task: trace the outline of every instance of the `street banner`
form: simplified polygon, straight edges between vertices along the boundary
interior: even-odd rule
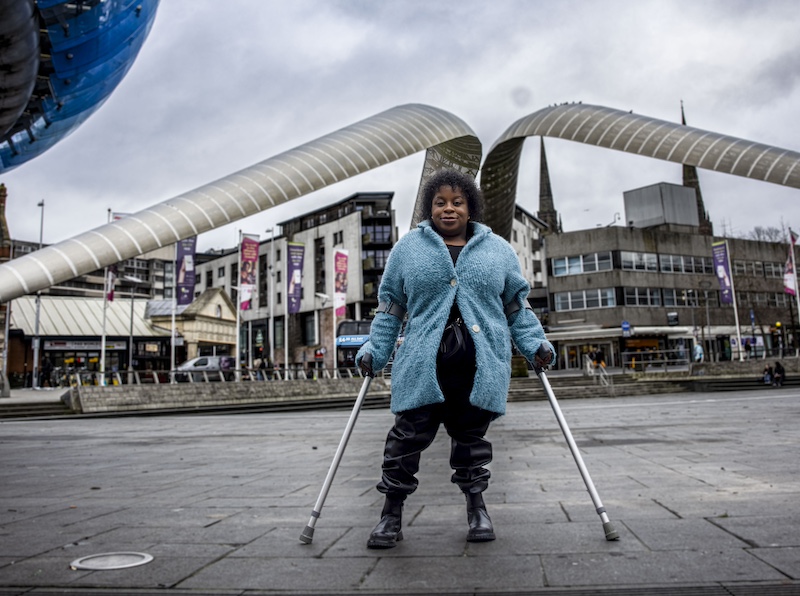
[[[712,242],[712,252],[715,271],[719,281],[720,287],[720,302],[726,304],[732,304],[734,300],[731,274],[729,266],[729,261],[727,241]]]
[[[797,293],[795,292],[796,280],[796,276],[792,260],[791,255],[787,259],[785,266],[784,277],[783,275],[785,293],[789,294],[793,296]]]
[[[179,241],[177,245],[176,263],[177,277],[176,281],[177,305],[188,305],[193,301],[196,281],[194,264],[196,245],[196,236]]]
[[[243,234],[241,244],[240,253],[239,296],[239,308],[243,311],[250,310],[253,306],[252,301],[256,286],[256,277],[259,247],[259,236],[255,235]]]
[[[118,276],[118,271],[117,264],[113,264],[107,268],[106,288],[106,300],[110,302],[114,300],[115,294],[115,288],[116,280]]]
[[[348,262],[348,251],[345,249],[335,249],[334,254],[334,301],[335,317],[345,316],[346,312],[346,305]]]
[[[299,312],[302,295],[302,276],[304,256],[304,243],[288,242],[287,247],[287,306],[289,314],[295,314]]]
[[[796,297],[797,280],[793,255],[794,247],[797,237],[790,229],[790,237],[789,254],[785,265],[784,278],[784,284],[785,292]]]

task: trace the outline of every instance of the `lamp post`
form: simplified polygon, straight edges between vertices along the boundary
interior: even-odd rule
[[[709,338],[711,335],[711,330],[709,320],[708,290],[712,285],[710,281],[706,280],[702,280],[698,283],[704,292],[705,309],[706,313],[706,318],[705,325],[702,326],[702,334],[703,347],[706,351],[705,336],[705,329],[707,325],[709,328]],[[713,358],[712,350],[708,350],[709,354],[709,360],[712,360]]]
[[[38,374],[39,376],[39,346],[40,342],[39,331],[40,318],[41,298],[40,290],[36,295],[35,326],[33,348],[33,369],[32,388],[38,389],[39,385]],[[45,202],[43,198],[36,206],[41,207],[40,224],[39,248],[41,251],[43,244],[43,235],[44,213]]]
[[[127,280],[133,284],[130,291],[131,304],[130,315],[129,353],[128,362],[128,383],[131,384],[132,380],[133,372],[134,332],[134,296],[137,285],[142,283],[142,280],[135,276],[125,275],[123,279]]]

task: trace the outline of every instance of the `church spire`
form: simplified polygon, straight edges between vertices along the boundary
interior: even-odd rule
[[[540,174],[539,209],[536,216],[548,225],[548,229],[544,234],[560,233],[562,231],[558,213],[555,209],[544,144],[543,137],[540,137]]]
[[[691,165],[683,164],[683,186],[695,189],[696,193],[697,206],[699,226],[699,233],[702,235],[713,236],[713,226],[705,209],[701,191],[696,167]],[[686,126],[686,122],[683,102],[681,99],[681,124]]]

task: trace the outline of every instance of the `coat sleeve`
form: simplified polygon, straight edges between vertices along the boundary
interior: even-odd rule
[[[534,362],[534,358],[541,345],[545,345],[550,350],[552,358],[551,363],[556,363],[556,352],[551,343],[547,340],[541,323],[533,311],[528,308],[527,297],[530,291],[530,286],[522,274],[517,256],[509,244],[510,253],[507,258],[507,275],[503,298],[504,305],[517,304],[520,308],[508,318],[508,322],[512,339],[519,350],[529,362]]]
[[[372,369],[376,373],[385,368],[394,350],[402,325],[403,319],[388,313],[378,313],[372,322],[370,330],[370,338],[359,350],[356,355],[357,367],[366,353],[370,354],[372,358]],[[390,254],[384,272],[378,292],[378,298],[380,302],[390,302],[407,308],[407,298],[403,291],[403,244],[398,243]]]

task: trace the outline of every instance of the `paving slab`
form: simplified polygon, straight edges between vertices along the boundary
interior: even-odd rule
[[[494,447],[491,483],[485,497],[499,539],[491,543],[467,544],[464,498],[450,480],[448,437],[443,430],[423,456],[418,491],[405,502],[404,539],[394,550],[367,550],[365,541],[379,516],[383,497],[376,491],[383,445],[392,417],[387,410],[362,411],[318,521],[312,545],[299,543],[349,415],[347,411],[0,421],[0,594],[128,595],[399,594],[682,594],[713,595],[800,594],[800,461],[798,457],[800,396],[793,388],[752,395],[748,392],[564,400],[561,406],[620,540],[606,542],[599,517],[547,402],[514,402],[489,431]],[[91,571],[70,569],[70,563],[80,557],[109,552],[144,552],[154,557],[150,563],[127,569]]]

